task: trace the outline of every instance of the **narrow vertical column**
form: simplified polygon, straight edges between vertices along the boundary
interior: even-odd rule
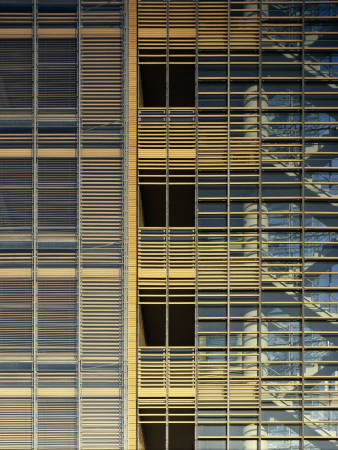
[[[128,250],[129,246],[129,237],[128,232],[129,228],[128,199],[129,188],[128,183],[128,157],[129,143],[128,139],[129,127],[129,99],[128,95],[129,91],[129,81],[128,77],[129,69],[129,41],[128,37],[129,25],[129,2],[125,1],[123,12],[123,34],[124,38],[123,51],[124,56],[123,67],[123,220],[123,246],[124,250],[123,259],[123,273],[122,277],[123,289],[122,293],[123,309],[123,384],[122,402],[123,408],[122,414],[123,428],[123,448],[128,448],[128,424],[129,420],[128,413],[128,358],[128,316],[129,268],[128,269],[129,254]],[[138,433],[136,433],[136,442],[138,442]],[[138,335],[136,332],[136,339],[138,343]]]
[[[199,16],[199,1],[197,0],[195,6],[196,24],[195,59],[195,143],[196,147],[195,156],[196,161],[195,164],[195,266],[196,270],[195,277],[195,327],[194,325],[195,333],[195,419],[194,442],[195,448],[198,448],[198,363],[199,365],[198,356],[198,280],[198,235],[198,171],[198,123],[199,119],[198,112],[198,72],[199,50],[198,44]]]
[[[301,117],[301,197],[301,347],[301,418],[301,432],[301,448],[304,448],[305,422],[305,412],[304,408],[305,404],[304,400],[305,390],[305,352],[304,348],[305,344],[305,307],[304,303],[305,297],[305,254],[304,250],[305,236],[305,163],[305,135],[304,131],[305,115],[305,69],[304,65],[305,55],[305,2],[303,0],[301,6],[302,21],[301,24],[301,47]]]
[[[82,175],[81,158],[82,134],[81,107],[81,0],[78,0],[77,19],[77,444],[79,450],[82,448],[81,433],[82,402],[81,395],[82,388],[81,357],[82,303],[82,238],[81,240],[82,224],[81,197],[81,179]]]
[[[169,110],[169,54],[170,50],[169,37],[169,28],[170,0],[167,0],[166,5],[166,204],[165,208],[166,214],[166,301],[165,324],[165,375],[166,397],[166,405],[165,403],[166,411],[165,434],[165,449],[169,450],[169,366],[170,362],[169,355],[169,241],[170,237],[169,230],[169,119],[170,115]]]
[[[128,161],[129,165],[128,178],[128,192],[129,196],[128,211],[128,216],[129,228],[128,232],[129,240],[129,246],[128,250],[129,254],[128,264],[129,272],[128,278],[129,282],[128,299],[128,449],[132,450],[137,448],[137,435],[136,394],[137,388],[136,381],[137,359],[137,253],[137,0],[130,0],[129,3],[129,105],[129,150]]]
[[[249,407],[253,405],[259,409],[259,403],[254,392],[259,392],[260,382],[260,373],[259,369],[261,340],[260,336],[261,330],[256,300],[251,307],[244,315],[243,333],[241,343],[244,355],[242,354],[244,386],[247,382],[248,389],[252,390],[250,399],[246,403]],[[242,247],[244,251],[244,257],[248,259],[248,263],[244,262],[242,269],[242,277],[246,274],[256,280],[254,296],[260,298],[261,274],[261,249],[259,245],[261,234],[261,222],[257,223],[256,213],[257,207],[256,200],[243,204],[243,216],[243,229],[252,228],[251,234],[245,231],[245,235],[242,239]],[[260,150],[259,146],[260,132],[257,122],[257,109],[259,114],[261,105],[256,96],[257,90],[257,82],[253,79],[253,84],[246,88],[243,103],[245,109],[242,113],[244,123],[243,127],[244,131],[243,136],[248,142],[252,140],[254,150],[253,160],[259,159]],[[260,445],[256,438],[258,434],[258,426],[256,421],[245,424],[243,431],[243,448],[247,450],[256,450]],[[253,22],[257,16],[256,7],[256,2],[245,3],[243,15],[246,28],[249,24],[257,30],[257,22]],[[255,58],[259,68],[260,60],[254,49],[258,47],[257,36],[248,34],[251,55]],[[258,175],[258,197],[261,192],[261,169],[259,165],[250,172],[252,176]],[[233,47],[236,50],[236,37],[234,28]]]
[[[227,316],[226,334],[227,332],[226,341],[227,350],[226,357],[226,375],[227,379],[226,384],[226,418],[227,422],[226,431],[226,438],[227,442],[226,449],[230,448],[230,366],[230,296],[231,292],[230,287],[230,215],[230,165],[231,161],[230,156],[230,80],[231,69],[230,58],[230,38],[231,36],[230,31],[231,19],[230,15],[231,7],[231,1],[228,0],[227,35],[227,86],[226,90],[227,94],[227,170],[227,189],[226,193],[227,197],[227,206],[226,210],[227,220],[226,224],[227,228],[227,264],[226,271],[227,280],[226,284],[227,288],[227,308],[226,312]]]
[[[33,50],[33,143],[32,151],[33,173],[33,192],[32,190],[33,216],[32,243],[33,256],[32,254],[33,264],[32,278],[33,286],[33,324],[33,362],[32,366],[33,370],[32,400],[33,404],[33,419],[32,448],[35,450],[38,448],[37,430],[38,414],[38,403],[37,399],[38,393],[37,365],[38,337],[38,331],[37,327],[38,321],[38,299],[37,260],[38,216],[38,169],[37,165],[38,143],[37,135],[38,131],[37,121],[38,111],[38,53],[37,6],[37,0],[33,0]]]
[[[259,94],[258,103],[258,110],[259,120],[258,128],[259,150],[259,174],[258,197],[258,224],[259,256],[259,281],[258,312],[258,373],[259,377],[258,394],[258,421],[258,450],[266,450],[266,441],[262,440],[262,369],[262,344],[264,345],[267,343],[262,338],[262,276],[262,226],[264,225],[262,219],[263,210],[262,199],[262,0],[259,0],[259,47],[258,70],[258,90]],[[263,331],[267,331],[266,326],[265,326]]]

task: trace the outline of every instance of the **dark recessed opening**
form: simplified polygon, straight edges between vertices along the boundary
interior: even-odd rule
[[[165,186],[161,185],[143,185],[140,187],[139,210],[139,225],[146,227],[165,227],[166,225],[165,213],[166,197],[166,193]]]
[[[143,436],[146,450],[161,450],[165,448],[165,424],[157,424],[151,423],[153,424],[143,424],[142,426]]]
[[[195,198],[195,187],[192,185],[170,185],[169,188],[169,227],[194,227]]]
[[[170,304],[169,307],[169,346],[194,346],[194,305],[174,305]]]
[[[195,66],[191,64],[170,64],[169,69],[169,107],[195,107]]]
[[[171,450],[189,450],[194,448],[194,424],[187,423],[183,424],[175,424],[171,423],[169,426],[169,446]]]
[[[143,322],[144,337],[147,346],[165,346],[165,305],[142,305],[141,307],[140,322],[141,326],[141,319]],[[139,328],[142,329],[142,327]]]
[[[165,64],[140,64],[139,81],[139,103],[140,107],[166,107],[166,68]],[[192,64],[170,64],[169,69],[169,107],[195,107],[195,66]]]
[[[166,107],[166,66],[163,64],[144,64],[140,66],[140,72],[139,95],[139,103],[140,107]]]

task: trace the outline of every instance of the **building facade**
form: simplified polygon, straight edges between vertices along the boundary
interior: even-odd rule
[[[330,0],[275,1],[255,0],[1,0],[0,5],[0,130],[1,219],[0,304],[0,448],[6,450],[196,449],[205,450],[332,450],[338,447],[337,277],[338,153],[338,2]]]
[[[89,449],[126,448],[123,442],[123,382],[124,326],[123,282],[124,140],[124,10],[122,2],[31,0],[0,1],[1,33],[1,248],[1,412],[2,420],[0,449]]]

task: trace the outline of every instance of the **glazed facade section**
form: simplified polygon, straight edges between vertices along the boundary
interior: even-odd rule
[[[1,200],[0,243],[1,247],[0,286],[1,291],[0,370],[0,448],[5,449],[102,449],[123,448],[123,273],[123,189],[124,183],[123,40],[124,14],[123,3],[118,1],[76,0],[59,1],[49,0],[2,0],[0,6],[1,100],[0,123],[1,128],[0,153]]]
[[[337,448],[337,317],[338,313],[337,272],[337,110],[338,40],[337,3],[322,1],[154,1],[138,0],[138,173],[139,195],[138,242],[138,298],[139,312],[138,387],[139,448],[255,450],[260,449],[314,449],[327,450]]]

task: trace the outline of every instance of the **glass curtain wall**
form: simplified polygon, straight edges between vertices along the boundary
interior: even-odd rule
[[[206,450],[307,449],[329,450],[337,447],[337,306],[337,109],[338,27],[336,2],[292,1],[138,0],[138,170],[139,192],[138,235],[139,343],[138,372],[139,447],[149,449],[197,448]]]

